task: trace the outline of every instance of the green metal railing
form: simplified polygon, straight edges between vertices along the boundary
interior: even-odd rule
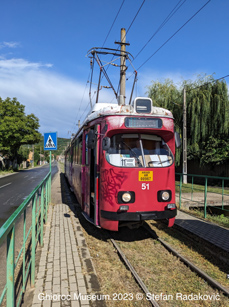
[[[215,208],[219,210],[223,210],[225,212],[229,212],[229,210],[225,209],[225,197],[228,197],[229,201],[229,189],[225,189],[225,182],[227,181],[229,185],[229,177],[204,176],[200,175],[186,174],[180,173],[176,173],[176,176],[179,176],[179,184],[176,184],[177,187],[179,187],[179,208],[181,208],[182,200],[193,202],[204,206],[204,219],[207,215],[207,207]],[[210,193],[214,195],[218,195],[217,202],[222,204],[219,206],[215,206],[211,204],[208,204],[208,196]],[[195,197],[198,192],[203,192],[203,200],[196,200]],[[191,179],[188,184],[182,184],[183,180],[183,176],[186,176]],[[198,183],[194,186],[194,178],[198,178],[198,181],[202,180],[202,186]],[[186,197],[187,193],[190,193],[190,198]],[[210,186],[209,181],[211,181],[211,183],[214,187]],[[218,184],[214,184],[215,181]]]
[[[38,242],[43,247],[43,227],[47,220],[47,215],[49,204],[51,200],[51,165],[50,170],[46,177],[42,181],[32,192],[26,199],[15,211],[0,229],[0,247],[6,242],[6,283],[0,298],[0,305],[5,301],[7,307],[19,306],[22,300],[29,274],[31,281],[31,287],[34,287],[35,281],[35,254]],[[23,243],[15,262],[15,229],[17,228],[17,224],[23,217]],[[19,266],[22,272],[21,281],[21,286],[16,296],[16,284],[17,274],[14,269]],[[29,214],[28,212],[31,204],[33,211]],[[29,229],[26,233],[26,228],[28,229],[29,226]]]

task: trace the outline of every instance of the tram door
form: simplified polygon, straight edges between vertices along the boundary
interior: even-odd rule
[[[86,152],[85,183],[85,205],[84,207],[89,219],[95,224],[98,225],[98,213],[97,215],[98,210],[97,205],[98,207],[98,202],[97,198],[98,198],[97,192],[98,188],[98,171],[99,151],[98,134],[100,129],[99,124],[89,131],[92,131],[86,135]],[[91,135],[94,135],[94,139],[93,141]]]

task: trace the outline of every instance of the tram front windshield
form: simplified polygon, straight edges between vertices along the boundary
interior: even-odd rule
[[[112,165],[120,167],[167,167],[172,165],[174,159],[171,151],[168,146],[161,137],[155,135],[137,134],[118,134],[111,137],[111,145],[109,149],[106,154],[106,158],[108,162]]]

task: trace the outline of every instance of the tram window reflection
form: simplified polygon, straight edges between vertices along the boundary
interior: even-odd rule
[[[168,146],[161,137],[155,135],[139,134],[118,134],[111,137],[111,145],[109,149],[106,154],[107,161],[111,164],[115,166],[122,167],[167,167],[173,164],[174,159],[171,151]]]

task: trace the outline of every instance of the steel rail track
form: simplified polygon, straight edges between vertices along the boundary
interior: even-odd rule
[[[184,257],[168,244],[163,240],[156,236],[154,232],[147,223],[144,223],[143,226],[146,231],[151,235],[153,239],[155,239],[161,243],[166,249],[179,259],[187,266],[193,271],[199,275],[202,278],[210,285],[214,288],[220,291],[229,298],[229,290],[227,289],[199,268]],[[110,240],[117,251],[120,257],[123,261],[132,274],[136,281],[139,286],[146,295],[150,292],[131,264],[126,257],[114,239],[110,238]],[[151,299],[147,300],[155,307],[159,307],[159,305],[156,301],[151,298]]]
[[[168,244],[163,240],[156,236],[154,232],[147,223],[144,223],[143,226],[145,230],[149,232],[152,237],[158,241],[170,252],[177,257],[186,265],[193,271],[196,273],[207,282],[208,282],[208,284],[217,289],[223,292],[224,294],[225,295],[229,297],[229,290],[227,289],[215,280],[212,278],[206,273],[200,269],[199,268],[184,257]]]
[[[140,287],[146,295],[150,292],[141,279],[133,267],[128,260],[125,255],[122,251],[118,245],[115,241],[115,240],[111,238],[110,240],[118,252],[121,258],[129,269]],[[149,302],[151,302],[152,306],[157,307],[159,307],[158,303],[154,300],[153,299],[149,299]]]

